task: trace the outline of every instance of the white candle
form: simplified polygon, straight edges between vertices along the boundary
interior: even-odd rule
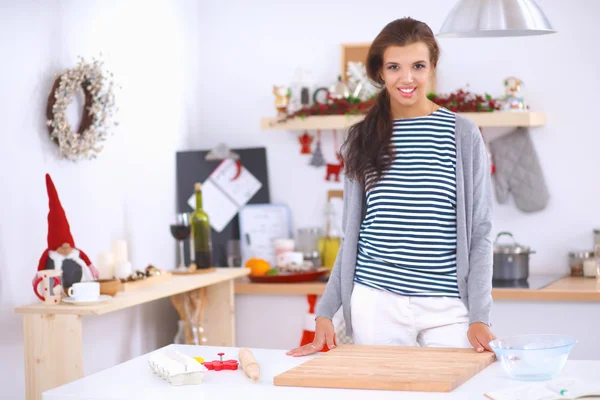
[[[121,263],[129,261],[128,259],[127,248],[127,242],[124,240],[115,240],[112,244],[112,253],[114,258],[114,262],[117,263]]]
[[[103,251],[99,253],[98,258],[97,266],[99,275],[99,279],[112,279],[114,276],[114,258],[112,253],[107,251]]]
[[[127,262],[116,262],[114,266],[114,272],[115,278],[120,279],[125,279],[131,275],[132,273],[132,265],[130,262],[126,261]]]

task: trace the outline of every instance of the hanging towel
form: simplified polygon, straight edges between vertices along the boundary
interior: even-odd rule
[[[509,194],[512,193],[517,208],[525,212],[534,212],[543,210],[547,205],[550,197],[543,173],[528,129],[518,127],[515,131],[491,141],[489,145],[496,169],[494,176],[495,191],[498,202],[502,204],[507,203]]]

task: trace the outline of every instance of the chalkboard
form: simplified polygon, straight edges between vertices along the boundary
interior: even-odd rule
[[[194,183],[204,182],[221,161],[208,161],[204,159],[208,153],[210,150],[182,151],[176,153],[177,195],[177,213],[194,211],[186,202],[193,193]],[[243,149],[230,149],[240,156],[240,163],[262,183],[262,187],[251,199],[247,204],[261,204],[270,203],[270,196],[267,166],[266,148],[247,148]],[[227,266],[227,241],[240,238],[239,219],[237,214],[228,225],[220,232],[212,231],[213,253],[213,264],[218,267]],[[189,241],[185,241],[185,262],[187,266],[191,263],[190,256]]]

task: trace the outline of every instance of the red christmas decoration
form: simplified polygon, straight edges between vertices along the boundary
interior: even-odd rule
[[[225,353],[218,353],[220,360],[216,360],[211,362],[207,362],[201,363],[209,370],[219,371],[224,370],[238,370],[238,361],[234,360],[230,360],[222,361],[222,357]]]
[[[453,112],[492,112],[501,109],[501,104],[494,100],[491,95],[487,94],[481,95],[471,93],[471,92],[460,89],[447,95],[443,95],[432,93],[428,94],[428,98],[435,103]]]
[[[307,295],[307,298],[309,306],[309,311],[306,315],[304,331],[302,336],[300,346],[304,346],[313,342],[315,335],[315,307],[317,296],[315,295]],[[321,351],[321,352],[325,352],[330,351],[326,343]],[[335,335],[334,337],[334,344],[336,344]]]
[[[43,252],[38,263],[37,272],[48,269],[63,270],[62,281],[63,288],[65,291],[75,283],[81,281],[93,280],[98,278],[98,271],[84,251],[76,247],[73,237],[70,230],[70,226],[65,212],[60,201],[57,191],[49,174],[45,175],[49,206],[49,210],[47,218],[48,229],[47,236],[47,248]],[[34,292],[39,299],[43,300],[43,296],[38,292],[38,286],[42,279],[35,274],[32,282]],[[54,285],[57,285],[58,280],[54,280]]]
[[[305,131],[303,135],[301,135],[298,139],[301,146],[301,154],[310,154],[312,153],[311,149],[311,145],[314,139],[314,138]]]
[[[343,159],[339,153],[336,156],[340,163],[338,164],[332,164],[328,163],[326,166],[326,178],[325,176],[326,181],[330,181],[330,178],[333,174],[335,182],[339,182],[340,180],[339,176],[343,167],[344,167],[344,163]]]

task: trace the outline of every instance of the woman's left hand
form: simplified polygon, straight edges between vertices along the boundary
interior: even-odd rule
[[[485,323],[479,322],[474,323],[470,324],[467,335],[471,345],[475,348],[477,352],[483,352],[485,348],[485,350],[492,351],[488,343],[496,338],[490,328]]]

